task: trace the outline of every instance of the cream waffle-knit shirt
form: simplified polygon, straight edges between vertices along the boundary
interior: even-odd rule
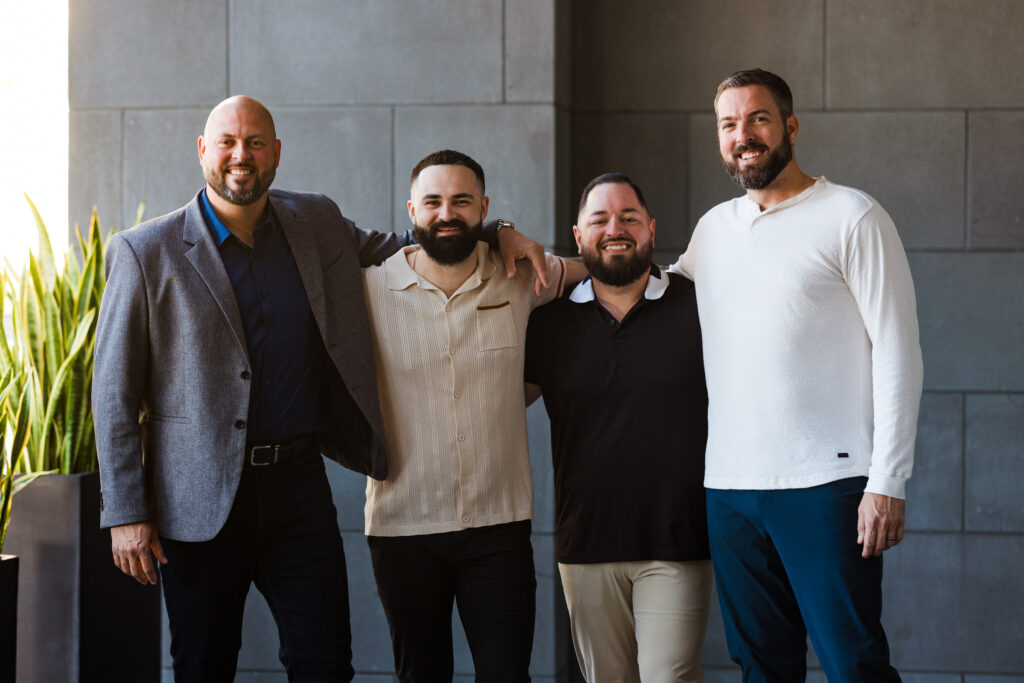
[[[914,291],[906,256],[891,218],[869,195],[819,178],[806,191],[762,212],[756,203],[744,196],[717,205],[700,219],[686,252],[671,269],[694,279],[699,309],[709,398],[709,428],[704,485],[717,489],[778,489],[810,487],[854,476],[868,476],[867,491],[902,498],[912,468],[917,419],[922,386],[922,366]]]
[[[482,242],[477,245],[478,267],[450,298],[411,268],[406,255],[421,248],[417,245],[403,249],[378,266],[363,271],[388,458],[388,478],[383,481],[368,479],[365,510],[366,535],[400,536],[447,532],[532,518],[532,485],[528,454],[523,378],[525,332],[531,310],[561,294],[566,269],[561,258],[547,255],[548,288],[539,297],[533,292],[534,270],[520,261],[515,278],[507,279],[499,254]]]

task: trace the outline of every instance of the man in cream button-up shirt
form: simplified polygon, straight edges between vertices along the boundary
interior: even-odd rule
[[[456,600],[479,681],[527,681],[533,634],[536,586],[530,539],[532,487],[528,456],[523,377],[525,329],[531,311],[561,293],[568,264],[555,256],[547,256],[546,287],[534,292],[534,271],[525,267],[508,279],[496,254],[476,238],[487,211],[483,171],[475,161],[461,153],[446,150],[429,155],[413,170],[408,207],[418,244],[363,272],[388,454],[389,479],[368,481],[365,519],[375,577],[392,636],[396,668],[400,681],[452,679],[451,609]],[[580,280],[582,265],[572,263],[574,279]]]

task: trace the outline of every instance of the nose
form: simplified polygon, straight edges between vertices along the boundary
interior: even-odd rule
[[[241,141],[236,142],[231,151],[231,158],[240,161],[247,159],[250,155],[248,147]]]
[[[741,121],[736,125],[735,134],[738,140],[743,143],[747,143],[754,139],[753,130],[750,124],[745,121]]]
[[[439,210],[438,215],[441,220],[447,220],[451,218],[455,215],[453,208],[448,202],[442,202]]]

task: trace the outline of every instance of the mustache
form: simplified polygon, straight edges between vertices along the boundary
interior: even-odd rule
[[[734,157],[738,157],[745,152],[752,151],[758,151],[765,152],[770,149],[762,143],[756,142],[751,143],[738,145],[734,150]]]
[[[464,231],[468,231],[469,227],[467,223],[460,219],[450,219],[448,220],[443,220],[437,221],[430,226],[431,231],[435,231],[447,228],[456,228]]]
[[[627,235],[622,235],[620,236],[614,236],[605,238],[599,241],[598,246],[597,244],[598,249],[602,248],[609,243],[614,242],[626,242],[635,247],[637,243],[635,239]]]

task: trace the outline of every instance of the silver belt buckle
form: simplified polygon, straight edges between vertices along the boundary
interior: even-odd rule
[[[249,454],[249,464],[252,466],[267,466],[278,463],[279,445],[264,445],[252,447]],[[272,451],[273,455],[273,459],[265,462],[261,461],[257,462],[255,458],[257,452],[262,450]]]

